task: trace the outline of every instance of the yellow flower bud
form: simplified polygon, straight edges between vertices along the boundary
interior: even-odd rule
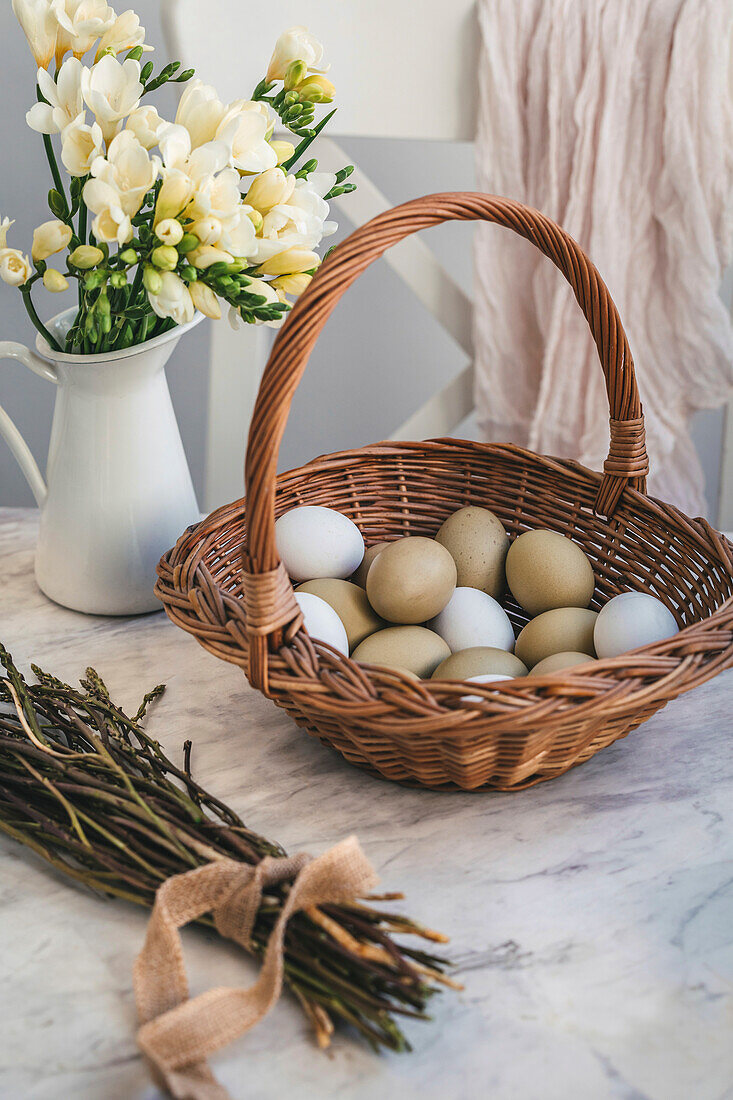
[[[255,229],[255,232],[259,232],[264,222],[264,217],[259,211],[249,208],[246,212],[248,217],[251,221]]]
[[[327,103],[332,101],[335,95],[335,85],[324,76],[317,74],[310,74],[295,88],[302,102]]]
[[[295,147],[293,143],[285,140],[274,140],[269,143],[277,157],[277,164],[280,165],[286,162],[294,155]]]
[[[260,265],[259,270],[261,274],[278,276],[283,275],[295,274],[313,269],[320,263],[320,259],[316,253],[302,248],[293,247],[275,255]]]
[[[155,248],[151,255],[152,262],[157,268],[167,271],[172,271],[176,268],[179,258],[178,252],[174,247],[166,245],[162,245]]]
[[[52,293],[57,293],[65,291],[69,285],[68,280],[64,277],[62,273],[57,270],[51,268],[47,268],[43,276],[43,283],[45,288]]]
[[[182,240],[184,233],[183,227],[178,220],[171,218],[166,218],[159,221],[155,228],[155,233],[157,237],[164,245],[171,246],[175,246]]]
[[[295,184],[295,177],[286,175],[280,168],[275,167],[266,170],[254,179],[244,201],[264,215],[274,206],[286,202],[294,190]]]
[[[143,283],[147,291],[152,294],[156,294],[160,293],[163,284],[162,275],[151,266],[146,266],[143,273]]]
[[[294,60],[288,67],[284,79],[284,87],[286,91],[292,89],[306,78],[307,74],[307,65],[305,61],[301,60]]]
[[[189,290],[195,307],[202,313],[209,317],[217,320],[221,318],[221,307],[216,295],[210,287],[201,281],[197,281],[189,284]]]
[[[71,254],[69,258],[70,265],[85,270],[94,267],[104,259],[104,254],[102,250],[94,246],[88,245],[79,245]]]
[[[298,296],[303,293],[308,286],[313,277],[303,272],[302,273],[282,275],[272,280],[272,284],[275,288],[280,289],[287,294]]]
[[[203,270],[213,265],[214,263],[223,262],[230,264],[234,262],[234,257],[229,253],[212,245],[203,245],[189,254],[187,258],[188,262],[198,269]]]
[[[177,218],[190,202],[194,191],[194,185],[185,173],[172,169],[166,176],[162,184],[155,207],[155,227],[160,221],[170,218]]]
[[[51,220],[40,225],[34,230],[31,254],[34,261],[44,260],[65,248],[68,244],[72,235],[72,228],[59,220]]]

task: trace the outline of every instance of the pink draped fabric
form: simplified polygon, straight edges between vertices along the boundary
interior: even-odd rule
[[[617,303],[634,355],[645,414],[652,472],[649,490],[694,515],[705,512],[703,473],[688,430],[690,413],[726,402],[733,386],[733,326],[718,289],[733,247],[733,1],[715,0],[480,0],[479,128],[476,146],[479,189],[521,199],[553,217],[582,244],[600,271]],[[517,442],[539,452],[575,458],[599,470],[608,448],[608,413],[601,371],[587,327],[568,287],[551,264],[524,242],[493,226],[479,226],[476,241],[476,402],[484,438]]]

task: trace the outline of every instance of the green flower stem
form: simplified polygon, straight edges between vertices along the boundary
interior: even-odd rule
[[[21,292],[25,308],[34,326],[47,342],[54,351],[61,352],[62,348],[41,321],[37,314],[31,298],[30,287],[26,288],[21,286]]]

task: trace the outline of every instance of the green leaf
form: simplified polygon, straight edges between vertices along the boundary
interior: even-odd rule
[[[297,163],[315,138],[324,128],[330,120],[335,114],[337,109],[333,108],[321,121],[315,128],[296,148],[292,157],[281,166],[286,172]]]

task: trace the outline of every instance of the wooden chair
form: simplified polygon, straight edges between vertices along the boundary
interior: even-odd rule
[[[465,90],[474,85],[478,43],[474,0],[434,1],[417,5],[409,0],[287,0],[282,0],[255,11],[239,0],[163,0],[162,17],[169,55],[195,67],[198,77],[213,84],[225,101],[243,96],[242,75],[256,80],[266,63],[279,32],[303,21],[327,44],[328,54],[337,64],[338,111],[328,132],[337,135],[466,141],[474,138],[474,120],[466,106],[474,100]],[[241,496],[244,453],[252,409],[269,348],[271,330],[257,326],[233,333],[226,321],[212,325],[204,503],[207,510]],[[473,382],[470,299],[421,239],[414,236],[388,252],[384,258],[465,352],[470,365],[391,433],[393,438],[420,439],[451,434],[473,408]],[[392,205],[357,165],[353,177],[358,189],[333,205],[358,226]],[[314,151],[323,170],[336,169],[351,160],[332,137],[319,139]],[[430,92],[427,84],[438,79],[440,92]]]

